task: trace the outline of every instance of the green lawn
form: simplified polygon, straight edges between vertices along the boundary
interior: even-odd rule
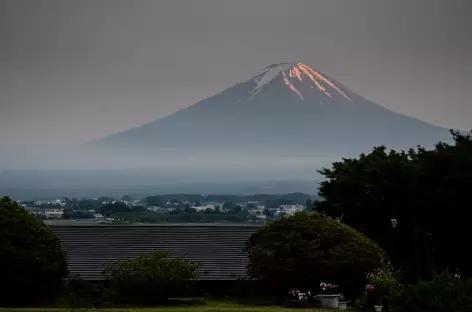
[[[8,308],[0,308],[0,312],[65,312],[69,311],[80,312],[89,312],[93,311],[102,312],[121,312],[119,311],[128,312],[236,312],[240,311],[247,312],[272,312],[283,311],[287,312],[291,311],[306,312],[310,311],[311,312],[332,311],[333,310],[319,309],[290,309],[277,306],[268,306],[262,307],[219,302],[209,302],[205,305],[195,306],[157,307],[159,308],[133,308],[95,309],[74,309],[30,308],[18,308],[14,309]]]

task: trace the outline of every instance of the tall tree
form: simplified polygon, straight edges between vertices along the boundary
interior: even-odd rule
[[[24,306],[28,305],[49,304],[61,293],[63,280],[68,275],[66,255],[61,246],[59,240],[47,225],[30,215],[14,201],[5,197],[0,199],[0,274],[1,278],[0,287],[0,306],[19,305]]]
[[[376,147],[368,154],[362,154],[356,158],[346,158],[332,164],[331,168],[324,168],[319,171],[327,179],[320,183],[319,192],[321,199],[316,204],[316,209],[325,212],[331,216],[342,217],[344,222],[362,231],[388,250],[394,263],[403,267],[408,278],[429,277],[434,268],[437,272],[448,267],[460,268],[462,272],[472,275],[465,259],[472,260],[461,246],[463,238],[468,236],[466,231],[471,212],[467,208],[470,197],[467,186],[472,184],[472,133],[467,135],[452,131],[453,144],[439,143],[431,151],[420,147],[406,151],[387,150],[384,146]]]

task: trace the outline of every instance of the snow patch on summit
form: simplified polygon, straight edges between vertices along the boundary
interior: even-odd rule
[[[284,64],[280,64],[272,65],[267,67],[258,74],[256,80],[256,86],[253,91],[257,92],[265,85],[269,83],[274,79],[281,73],[282,73],[287,70],[289,70],[292,66],[292,64],[286,63],[282,63]]]
[[[255,85],[251,93],[251,98],[255,95],[266,85],[278,77],[282,79],[284,84],[303,101],[304,97],[297,87],[299,87],[301,83],[311,89],[316,89],[328,97],[333,97],[333,94],[337,93],[349,101],[353,102],[346,93],[339,88],[331,81],[318,71],[303,63],[299,62],[293,63],[283,63],[270,65],[262,70],[254,77],[251,80]]]
[[[289,89],[297,94],[302,100],[304,99],[302,95],[293,85],[289,80],[285,72],[282,72],[285,84],[289,87]]]

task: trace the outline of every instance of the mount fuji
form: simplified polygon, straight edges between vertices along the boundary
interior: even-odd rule
[[[389,110],[358,95],[324,73],[304,63],[296,62],[269,65],[251,78],[182,110],[144,125],[92,142],[94,146],[107,150],[144,153],[156,152],[183,153],[189,154],[200,151],[212,151],[232,153],[240,152],[250,154],[293,155],[308,156],[313,153],[331,155],[343,155],[370,151],[374,145],[384,145],[390,148],[405,149],[419,145],[431,146],[439,141],[450,141],[448,130]]]

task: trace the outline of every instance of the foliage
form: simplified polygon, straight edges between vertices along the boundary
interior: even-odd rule
[[[96,283],[84,280],[78,275],[74,274],[70,274],[68,278],[64,282],[64,294],[57,300],[55,305],[59,307],[69,308],[100,307],[104,306],[111,298],[109,291],[111,290],[107,288],[101,283]]]
[[[84,211],[93,210],[97,210],[102,206],[102,202],[108,201],[107,200],[107,198],[99,198],[98,200],[90,199],[80,199],[80,200],[75,198],[69,199],[71,198],[64,197],[63,200],[65,202],[66,208],[73,210],[80,210]],[[45,204],[40,204],[43,205]]]
[[[107,216],[120,213],[125,213],[130,212],[132,211],[130,207],[128,207],[125,203],[121,202],[117,202],[113,203],[110,203],[106,204],[99,209],[102,214]]]
[[[324,168],[319,171],[327,179],[320,184],[319,193],[321,200],[316,203],[316,209],[334,217],[343,217],[342,221],[359,230],[386,249],[394,266],[402,268],[406,280],[415,281],[419,278],[430,278],[434,271],[441,272],[447,267],[460,269],[464,276],[472,276],[472,268],[469,264],[472,260],[472,255],[461,245],[464,237],[468,237],[468,229],[470,193],[468,185],[472,185],[472,136],[451,131],[453,144],[439,143],[431,151],[420,147],[406,151],[387,150],[384,146],[376,147],[368,154],[362,154],[356,158],[346,158],[332,164],[331,168]],[[391,225],[392,218],[398,222],[396,228]]]
[[[409,285],[399,291],[395,292],[393,298],[393,305],[396,311],[401,312],[463,312],[472,311],[472,280],[466,281],[460,279],[446,272],[429,281],[422,281],[416,284]]]
[[[166,202],[193,202],[191,203],[200,202],[228,202],[232,205],[236,205],[236,203],[241,203],[251,201],[256,201],[265,204],[266,207],[277,207],[282,204],[303,204],[313,196],[301,193],[290,193],[288,194],[281,194],[277,195],[271,194],[237,195],[219,194],[208,195],[204,196],[200,194],[168,194],[156,196],[149,196],[144,199],[145,203],[150,206],[161,206]],[[232,207],[229,205],[228,209]]]
[[[170,253],[165,251],[155,251],[148,254],[145,254],[133,259],[118,261],[111,264],[104,270],[104,275],[114,293],[113,297],[115,302],[129,304],[137,303],[143,305],[157,304],[162,303],[172,296],[178,296],[184,293],[187,281],[196,279],[198,276],[197,270],[200,265],[186,260],[182,257],[171,257]]]
[[[68,276],[66,255],[61,246],[59,240],[47,225],[30,215],[14,201],[5,197],[0,199],[0,294],[0,306],[13,305],[28,305],[48,302],[61,292],[63,279]]]
[[[365,299],[364,308],[370,309],[374,305],[381,305],[390,308],[392,292],[398,291],[402,287],[401,283],[402,277],[401,271],[395,269],[389,261],[383,260],[381,267],[367,273],[366,276],[370,284],[366,285],[365,292]]]
[[[367,273],[366,276],[367,279],[371,284],[379,286],[387,286],[396,288],[401,287],[401,271],[395,269],[389,261],[383,260],[380,267],[373,270]]]
[[[383,260],[381,265],[382,266],[366,273],[366,277],[369,283],[364,287],[364,294],[362,297],[362,308],[371,310],[374,305],[381,305],[387,307],[391,306],[391,298],[392,292],[401,289],[402,285],[400,283],[402,276],[400,271],[394,269],[393,265],[389,261]]]
[[[324,280],[328,280],[346,287],[353,288],[363,284],[365,280],[365,272],[380,266],[382,251],[375,243],[347,225],[325,216],[315,213],[301,212],[289,217],[284,217],[278,220],[267,223],[249,238],[246,249],[248,253],[250,262],[248,272],[253,278],[257,278],[271,286],[286,289],[295,285],[306,288],[311,287]]]
[[[85,210],[86,211],[82,210],[74,211],[71,209],[64,209],[62,217],[64,219],[93,219],[95,218],[94,214],[91,213]]]

